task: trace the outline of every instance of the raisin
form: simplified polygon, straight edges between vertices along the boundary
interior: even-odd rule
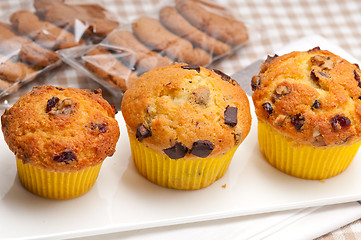
[[[64,162],[65,164],[69,164],[71,160],[72,161],[77,161],[77,157],[76,156],[73,152],[69,150],[70,151],[65,151],[59,154],[54,156],[53,159],[53,161],[60,162]]]
[[[258,75],[254,76],[253,75],[251,82],[252,91],[256,91],[255,90],[260,88],[261,81],[261,77]]]
[[[181,143],[177,142],[172,147],[165,149],[163,149],[164,153],[169,157],[172,159],[176,159],[183,158],[186,154],[188,152],[188,148],[182,145]]]
[[[273,109],[270,103],[266,102],[267,103],[262,104],[262,106],[266,112],[269,114],[267,115],[271,115],[273,113]]]
[[[58,97],[53,97],[47,101],[46,112],[46,113],[50,112],[52,108],[53,108],[57,105],[60,100]]]
[[[291,117],[291,123],[296,127],[294,128],[298,131],[301,131],[302,126],[303,126],[305,121],[305,117],[300,114],[296,114],[295,116]]]
[[[137,129],[136,135],[136,139],[137,137],[138,141],[142,141],[144,138],[152,136],[152,134],[150,130],[146,128],[142,123]]]
[[[191,151],[190,149],[190,154],[192,154],[199,157],[203,158],[208,156],[212,151],[214,148],[214,147],[213,143],[207,140],[199,140],[195,142],[194,142]]]
[[[321,105],[319,101],[317,100],[316,99],[312,105],[312,109],[315,109],[320,108]]]
[[[196,70],[199,74],[200,72],[200,67],[196,65],[184,65],[180,67],[183,69],[192,70]]]
[[[351,123],[350,119],[344,116],[337,114],[330,120],[331,125],[333,129],[334,130],[336,131],[350,126],[351,124]]]

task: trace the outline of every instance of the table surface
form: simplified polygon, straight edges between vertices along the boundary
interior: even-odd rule
[[[268,54],[272,54],[275,49],[279,49],[288,43],[296,40],[305,36],[314,34],[319,35],[338,45],[357,59],[361,60],[361,25],[359,13],[361,12],[361,1],[357,0],[342,1],[338,0],[256,0],[252,1],[242,0],[219,0],[214,2],[218,3],[229,10],[239,19],[247,23],[251,36],[251,40],[245,46],[229,56],[213,63],[210,67],[219,69],[228,74],[231,74],[247,66],[256,60],[261,58],[265,59]],[[145,15],[150,16],[154,15],[160,7],[171,2],[167,0],[102,0],[96,1],[88,0],[83,2],[93,2],[100,3],[117,16],[119,21],[127,23],[139,16]],[[319,238],[320,239],[356,239],[361,237],[361,219],[334,231]],[[22,9],[28,9],[32,10],[32,1],[26,0],[0,0],[0,16],[3,21],[7,21],[11,12]],[[66,82],[61,85],[71,85],[70,82]],[[68,0],[69,4],[77,0]]]

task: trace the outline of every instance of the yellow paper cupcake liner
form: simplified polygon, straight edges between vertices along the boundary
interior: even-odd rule
[[[139,173],[152,182],[161,186],[169,188],[185,190],[194,190],[203,188],[209,186],[224,175],[227,170],[230,163],[237,148],[238,147],[233,147],[226,153],[215,157],[199,158],[185,159],[187,158],[176,159],[172,159],[165,155],[161,154],[154,150],[147,147],[139,141],[130,132],[129,136],[131,149],[134,163]]]
[[[261,150],[270,164],[281,171],[289,175],[304,179],[309,179],[318,180],[330,178],[343,172],[349,166],[357,152],[361,144],[361,142],[355,143],[352,145],[343,145],[327,148],[308,146],[296,144],[277,132],[266,123],[258,122],[258,131],[259,145]]]
[[[78,172],[70,173],[52,172],[43,170],[33,166],[29,164],[24,164],[22,160],[18,159],[16,161],[19,178],[23,186],[28,190],[33,193],[37,195],[45,198],[56,199],[67,199],[77,197],[89,191],[93,186],[97,178],[102,164],[92,167],[87,168]]]

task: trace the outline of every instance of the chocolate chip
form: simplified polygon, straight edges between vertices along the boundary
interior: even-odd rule
[[[47,113],[51,111],[53,107],[54,108],[60,100],[58,97],[53,97],[47,101],[46,112]]]
[[[303,126],[305,121],[305,117],[303,116],[301,115],[303,114],[296,114],[295,116],[291,117],[291,122],[295,127],[297,131],[300,131],[302,127]]]
[[[107,124],[105,123],[99,124],[91,123],[89,126],[91,130],[98,130],[99,133],[105,133],[107,130]]]
[[[203,158],[206,157],[213,151],[214,147],[213,143],[207,140],[199,140],[195,142],[194,142],[191,151],[190,149],[190,154]]]
[[[269,115],[271,115],[273,113],[273,109],[270,103],[266,102],[267,103],[262,104],[262,106],[266,111],[268,114]]]
[[[180,67],[183,69],[192,70],[196,70],[199,74],[200,72],[200,67],[196,65],[184,65]]]
[[[320,107],[321,105],[319,101],[317,100],[315,100],[314,103],[313,103],[311,108],[314,109],[316,109]]]
[[[258,75],[256,75],[252,77],[251,83],[252,91],[256,91],[255,90],[260,88],[261,81],[261,77]]]
[[[338,114],[334,116],[330,121],[332,127],[334,131],[340,130],[344,128],[348,127],[352,124],[351,123],[350,119],[344,116]]]
[[[309,52],[319,50],[321,50],[319,46],[317,46],[313,48],[309,50],[307,51]]]
[[[358,68],[356,69],[360,70],[360,68],[358,64],[356,63],[353,64]]]
[[[100,89],[94,89],[93,93],[96,94],[102,94],[102,90]]]
[[[360,77],[356,70],[352,71],[354,72],[354,77],[355,79],[358,83],[358,87],[361,87],[361,82]]]
[[[238,111],[237,107],[233,107],[227,106],[225,111],[224,112],[224,116],[225,120],[224,123],[232,127],[236,126],[237,124],[237,111]]]
[[[65,89],[60,87],[56,87],[56,89],[60,91],[64,91]]]
[[[316,75],[314,70],[311,70],[310,75],[311,79],[317,83],[318,83],[319,79]]]
[[[213,69],[214,72],[222,78],[222,80],[229,82],[231,78],[231,77],[219,70],[215,69]]]
[[[77,161],[77,157],[76,156],[73,152],[69,150],[70,151],[65,151],[59,154],[54,156],[53,159],[53,161],[60,162],[65,162],[63,163],[69,164],[71,160],[72,161]]]
[[[137,129],[136,135],[136,139],[137,137],[138,141],[141,141],[145,138],[152,136],[152,134],[150,130],[146,128],[142,123]]]
[[[169,157],[173,159],[177,159],[182,158],[185,156],[188,151],[188,148],[182,145],[181,143],[177,142],[176,141],[175,145],[169,148],[165,149],[163,149],[164,153]]]

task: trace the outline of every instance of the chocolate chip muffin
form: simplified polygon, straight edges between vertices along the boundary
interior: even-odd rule
[[[252,78],[252,87],[254,91],[252,96],[259,123],[259,134],[260,146],[268,161],[274,166],[287,174],[306,179],[323,179],[332,177],[344,171],[348,166],[359,148],[361,141],[361,83],[360,78],[361,72],[357,64],[353,64],[330,52],[317,47],[308,51],[302,52],[294,52],[280,56],[268,57],[262,66],[260,73]]]
[[[169,66],[157,68],[142,75],[133,87],[127,90],[124,95],[121,108],[126,124],[135,165],[140,173],[149,180],[164,187],[187,190],[204,188],[223,176],[226,171],[236,149],[249,133],[251,125],[251,118],[248,98],[239,85],[227,75],[218,70],[210,70],[197,66],[177,64]]]
[[[100,90],[92,92],[73,88],[64,88],[49,86],[35,88],[30,92],[19,99],[10,109],[5,111],[1,118],[2,129],[6,143],[16,156],[19,176],[22,183],[28,190],[38,195],[49,198],[64,199],[78,196],[88,191],[93,185],[98,175],[102,163],[107,156],[111,156],[115,151],[116,143],[119,137],[119,129],[114,110],[107,101],[103,99]]]

